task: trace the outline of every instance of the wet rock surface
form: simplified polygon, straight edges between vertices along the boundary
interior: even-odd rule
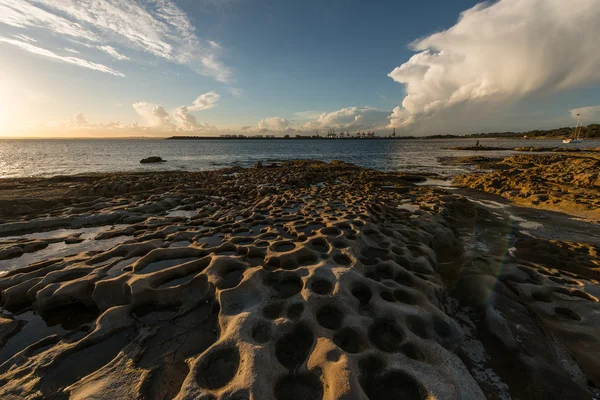
[[[48,187],[49,197],[17,212],[4,211],[0,234],[0,345],[0,398],[146,399],[485,399],[527,398],[532,399],[591,399],[599,384],[600,319],[597,246],[537,239],[514,230],[509,220],[455,193],[415,185],[419,177],[381,173],[340,162],[295,161],[263,168],[238,168],[196,173],[120,174],[39,179],[0,183],[0,201],[19,203]]]

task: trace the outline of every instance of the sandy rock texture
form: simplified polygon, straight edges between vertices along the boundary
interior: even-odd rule
[[[599,363],[598,248],[536,239],[511,231],[506,220],[456,194],[415,185],[416,177],[376,172],[340,162],[296,161],[247,169],[231,168],[212,172],[104,175],[3,183],[21,187],[18,191],[0,188],[0,201],[24,204],[46,186],[52,195],[26,209],[4,212],[0,233],[0,345],[0,397],[4,399],[399,399],[573,399],[592,398],[600,382]],[[555,253],[548,261],[534,256],[539,251]]]
[[[509,199],[518,204],[538,207],[552,210],[567,211],[596,221],[600,220],[600,156],[596,153],[577,153],[575,154],[543,154],[511,156],[495,163],[484,159],[463,160],[467,163],[473,163],[490,171],[459,176],[455,178],[455,183],[460,186],[500,195]]]

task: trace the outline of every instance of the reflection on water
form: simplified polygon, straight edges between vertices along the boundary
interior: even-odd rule
[[[504,151],[451,151],[444,148],[475,144],[475,140],[460,139],[456,140],[255,140],[249,141],[227,140],[193,141],[136,140],[0,140],[0,177],[45,176],[91,172],[180,170],[211,170],[233,165],[250,166],[260,160],[268,162],[302,158],[308,158],[326,161],[339,160],[354,163],[363,167],[387,171],[436,172],[446,176],[465,171],[466,166],[441,166],[436,159],[440,156],[499,156],[512,154]],[[480,145],[512,148],[519,147],[552,146],[561,147],[600,147],[600,140],[588,140],[583,143],[566,145],[559,140],[526,140],[480,139]],[[139,160],[150,155],[159,155],[168,162],[157,164],[140,164]]]
[[[133,238],[130,236],[119,236],[109,239],[97,240],[93,239],[100,233],[115,229],[119,229],[128,225],[111,225],[107,226],[73,229],[58,229],[50,231],[38,233],[33,233],[20,236],[5,237],[0,239],[0,241],[11,239],[46,239],[64,237],[81,233],[79,238],[84,240],[80,243],[67,244],[63,241],[49,244],[46,248],[30,253],[26,253],[16,258],[0,260],[0,272],[7,271],[26,266],[33,263],[44,260],[60,258],[86,251],[102,251],[107,250],[118,244],[122,243]]]

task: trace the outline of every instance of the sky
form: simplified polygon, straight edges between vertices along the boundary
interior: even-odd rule
[[[458,134],[543,129],[575,125],[576,114],[581,114],[583,124],[600,123],[600,52],[596,43],[600,33],[598,0],[504,0],[482,3],[471,0],[374,1],[353,0],[0,0],[0,137],[111,137],[244,134],[312,134],[316,131],[374,131],[383,136],[395,129],[398,135]]]

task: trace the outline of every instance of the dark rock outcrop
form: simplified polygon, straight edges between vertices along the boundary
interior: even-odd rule
[[[161,157],[157,156],[152,156],[141,160],[140,163],[144,164],[151,163],[159,163],[166,162],[166,160],[163,160]]]

